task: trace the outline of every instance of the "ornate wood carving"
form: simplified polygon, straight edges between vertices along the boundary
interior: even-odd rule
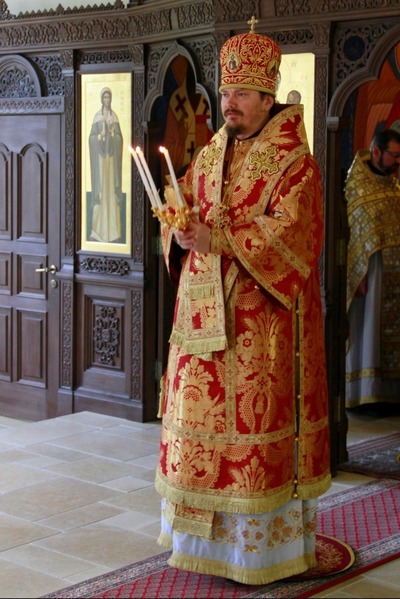
[[[63,281],[61,289],[62,299],[61,305],[62,335],[62,356],[61,385],[66,388],[72,388],[73,374],[72,356],[73,338],[73,292],[72,283],[64,283]]]
[[[398,17],[377,23],[370,23],[360,24],[359,22],[351,25],[345,24],[338,25],[333,38],[333,46],[335,50],[335,67],[332,71],[332,79],[333,89],[336,89],[341,82],[354,72],[365,67],[366,63],[378,40],[382,38],[390,29],[399,24],[400,20]]]
[[[97,364],[120,369],[121,365],[121,307],[96,304],[94,307],[93,319],[94,317],[93,336],[93,364]]]
[[[64,69],[65,83],[64,82],[65,101],[65,204],[64,213],[65,217],[64,232],[64,255],[73,258],[75,249],[75,182],[76,178],[75,171],[76,166],[75,161],[75,93],[74,74],[72,69]],[[70,65],[73,61],[73,54],[70,50],[67,57],[64,52],[64,60]]]
[[[199,80],[206,86],[208,90],[213,92],[214,98],[216,100],[215,87],[215,83],[217,79],[216,66],[216,58],[218,55],[215,38],[211,36],[197,38],[188,40],[186,44],[196,58],[196,64],[198,67]]]
[[[143,44],[139,44],[130,46],[133,63],[133,134],[132,144],[144,147],[143,110],[144,100],[146,92],[145,80],[144,49]],[[132,172],[134,183],[134,192],[132,198],[132,253],[134,262],[139,263],[143,262],[145,248],[143,247],[144,231],[144,209],[145,203],[143,183],[136,167]]]
[[[4,113],[25,114],[34,112],[51,113],[62,113],[64,109],[64,98],[53,96],[55,97],[35,98],[14,98],[0,99],[0,113]]]
[[[131,366],[131,397],[136,400],[142,396],[142,360],[141,360],[143,345],[142,335],[137,333],[142,330],[143,300],[143,294],[139,291],[132,291],[131,296],[131,351],[132,355]]]
[[[129,264],[126,260],[101,256],[99,257],[87,257],[81,260],[79,265],[81,271],[91,272],[101,274],[115,275],[124,276],[130,273],[130,269]]]
[[[108,50],[86,51],[81,53],[79,57],[79,62],[80,66],[88,65],[105,64],[118,64],[131,63],[133,58],[130,49],[122,49],[120,50]]]
[[[398,0],[308,0],[275,0],[276,14],[279,17],[283,17],[305,15],[326,14],[337,13],[341,11],[376,9],[390,7],[394,7],[398,9]]]
[[[63,66],[60,55],[48,55],[44,56],[33,56],[32,60],[40,71],[42,77],[44,78],[43,83],[43,95],[53,96],[58,95],[63,96],[65,92],[65,85],[63,71]]]

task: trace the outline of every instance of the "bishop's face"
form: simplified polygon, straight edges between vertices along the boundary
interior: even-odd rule
[[[239,139],[244,139],[249,137],[261,129],[268,122],[269,118],[270,110],[274,103],[274,98],[268,94],[263,94],[256,90],[238,88],[229,88],[221,90],[221,110],[226,123],[228,134]]]

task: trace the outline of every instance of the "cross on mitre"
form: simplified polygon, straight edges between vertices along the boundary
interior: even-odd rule
[[[250,33],[254,33],[255,31],[255,25],[258,24],[259,21],[256,19],[254,15],[253,15],[249,21],[247,21],[247,24],[250,25]]]

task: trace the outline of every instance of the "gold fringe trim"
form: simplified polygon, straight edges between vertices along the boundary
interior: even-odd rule
[[[209,559],[176,553],[174,552],[168,561],[169,566],[188,571],[204,574],[219,576],[233,580],[243,584],[248,584],[255,585],[266,584],[301,573],[317,565],[317,561],[314,553],[307,553],[298,558],[257,570],[253,570],[236,565]]]
[[[330,487],[332,482],[330,472],[325,477],[318,481],[311,484],[310,483],[304,484],[297,484],[296,489],[297,494],[299,499],[304,500],[309,499],[313,499],[317,498],[326,492]]]
[[[202,510],[220,512],[256,514],[270,512],[284,505],[296,497],[302,500],[315,499],[328,491],[331,485],[331,474],[327,473],[320,479],[314,482],[303,484],[291,484],[286,488],[279,490],[268,496],[256,497],[236,497],[204,489],[200,491],[191,491],[187,489],[179,489],[172,486],[160,473],[159,468],[156,473],[155,488],[158,493],[172,503],[180,506],[180,504]]]
[[[172,503],[178,505],[183,504],[191,507],[208,511],[217,511],[243,514],[242,513],[256,514],[269,512],[278,508],[292,500],[295,487],[292,483],[286,488],[278,490],[269,496],[260,496],[252,498],[248,496],[238,497],[232,497],[231,492],[228,493],[205,489],[197,491],[176,488],[172,486],[168,480],[161,475],[159,469],[156,471],[155,488],[158,493]],[[314,493],[310,492],[304,499],[315,497]]]
[[[160,546],[165,547],[169,549],[173,547],[173,542],[172,535],[168,534],[163,531],[162,531],[159,536],[157,540],[157,544]]]

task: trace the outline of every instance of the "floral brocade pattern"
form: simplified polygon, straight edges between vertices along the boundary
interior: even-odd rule
[[[233,514],[217,513],[215,517],[213,538],[216,542],[228,544],[244,552],[260,553],[286,545],[304,537],[314,535],[316,531],[317,517],[315,505],[308,513],[298,510],[292,509],[281,515],[260,518],[256,517],[238,518]]]

